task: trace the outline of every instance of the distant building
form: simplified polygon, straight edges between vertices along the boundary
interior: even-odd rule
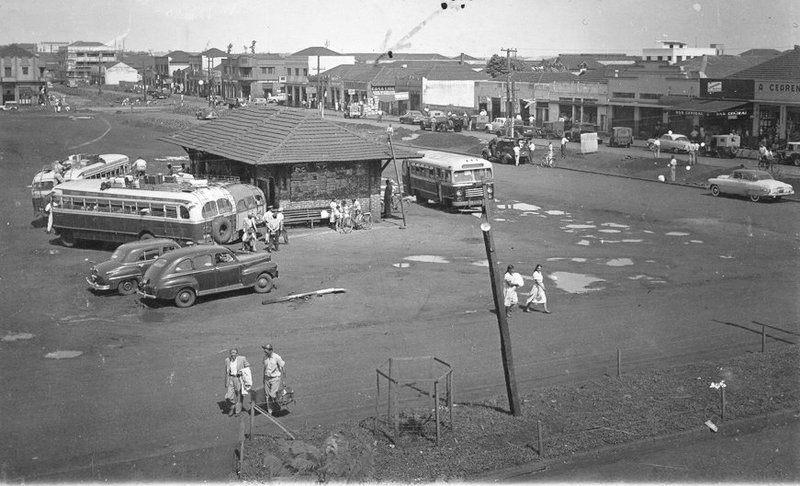
[[[104,67],[104,84],[111,85],[119,85],[122,80],[122,82],[137,83],[140,81],[140,77],[139,72],[135,68],[128,65],[123,62],[119,62],[117,63],[110,63]]]
[[[65,46],[59,47],[60,71],[56,78],[71,86],[82,84],[95,84],[103,81],[101,71],[104,64],[118,62],[117,54],[112,47],[98,42],[90,42],[78,41]]]
[[[39,100],[39,95],[44,93],[45,83],[43,69],[39,64],[38,55],[17,45],[12,45],[0,47],[0,91],[2,95],[2,102],[14,101],[21,105],[36,104]]]
[[[707,48],[696,48],[687,47],[686,43],[679,41],[670,41],[661,41],[662,46],[658,48],[646,48],[642,50],[642,55],[641,59],[645,61],[666,61],[670,64],[674,64],[689,59],[704,55],[719,55],[724,54],[724,46],[720,44],[713,44]]]

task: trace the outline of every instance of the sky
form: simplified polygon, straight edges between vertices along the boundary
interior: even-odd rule
[[[751,48],[789,49],[800,42],[800,0],[594,0],[172,0],[0,0],[0,45],[49,41],[72,42],[78,41],[99,42],[127,50],[163,53],[175,50],[198,52],[214,47],[224,51],[232,44],[232,53],[243,53],[255,41],[256,52],[291,53],[312,46],[323,46],[340,53],[384,53],[390,50],[397,52],[438,53],[453,57],[463,52],[476,58],[506,53],[501,49],[516,49],[516,55],[527,58],[554,57],[561,53],[622,53],[640,56],[643,48],[659,47],[661,39],[683,41],[690,47],[707,47],[713,43],[725,45],[725,54],[736,54]]]

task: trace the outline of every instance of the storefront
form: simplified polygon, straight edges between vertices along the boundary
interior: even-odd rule
[[[720,100],[696,98],[674,106],[669,111],[669,121],[668,126],[676,133],[690,134],[694,130],[700,131],[700,126],[707,136],[732,133],[739,135],[742,139],[745,146],[750,144],[753,113],[753,104],[742,100]]]

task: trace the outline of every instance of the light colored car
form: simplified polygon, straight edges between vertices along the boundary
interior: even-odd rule
[[[783,163],[792,164],[796,166],[800,166],[800,142],[788,142],[785,149],[777,152],[779,156],[779,160]]]
[[[751,201],[756,202],[764,198],[778,200],[782,197],[795,194],[791,185],[775,180],[769,172],[753,169],[736,169],[729,175],[722,175],[708,179],[707,186],[715,197],[721,194],[728,194],[749,197]]]
[[[115,290],[122,295],[128,295],[136,292],[140,280],[145,272],[157,258],[167,252],[180,248],[179,244],[173,240],[164,238],[150,238],[120,245],[113,253],[110,259],[92,266],[89,277],[85,278],[90,287],[97,291],[108,291]]]
[[[489,124],[485,125],[485,131],[488,132],[493,133],[498,136],[501,136],[505,130],[506,125],[509,119],[505,117],[497,117]]]
[[[199,245],[170,251],[158,258],[145,273],[137,291],[143,300],[162,300],[173,301],[177,307],[183,308],[192,306],[198,296],[206,295],[246,288],[252,288],[259,293],[268,293],[275,287],[274,280],[278,278],[277,265],[271,261],[270,255],[263,253],[235,253],[225,246],[209,245]]]
[[[7,101],[1,105],[0,106],[0,111],[14,111],[18,110],[19,107],[17,102],[15,101]]]
[[[660,136],[658,139],[660,143],[660,151],[665,152],[688,152],[691,142],[686,135],[667,133]],[[653,145],[656,139],[651,138],[647,140],[648,148],[652,150]]]

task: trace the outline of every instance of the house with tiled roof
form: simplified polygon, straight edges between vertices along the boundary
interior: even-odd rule
[[[200,71],[203,66],[203,58],[201,54],[188,52],[180,50],[174,50],[162,56],[156,56],[153,58],[154,62],[154,70],[156,78],[153,83],[148,83],[149,87],[151,85],[155,88],[170,88],[173,82],[173,79],[178,71],[188,70],[193,71]]]
[[[162,140],[183,147],[189,155],[192,173],[197,177],[234,176],[245,182],[256,185],[264,191],[269,204],[289,210],[307,208],[326,208],[331,200],[358,199],[365,211],[370,211],[375,217],[380,211],[382,172],[391,161],[393,155],[386,144],[368,140],[337,123],[319,116],[316,111],[277,106],[249,106],[234,111],[227,116],[166,136]],[[395,148],[395,156],[399,159],[420,157],[415,153]]]
[[[104,64],[118,61],[117,53],[113,46],[108,46],[100,42],[82,41],[77,41],[59,48],[60,64],[60,71],[58,75],[58,79],[72,86],[80,84],[94,84],[102,82],[101,70]]]
[[[44,67],[40,65],[39,55],[15,44],[0,47],[0,93],[2,97],[1,103],[8,101],[14,101],[20,104],[27,105],[37,103],[45,84]]]
[[[120,82],[137,84],[140,80],[140,76],[137,69],[121,61],[114,63],[109,63],[104,66],[104,84],[118,86]]]

